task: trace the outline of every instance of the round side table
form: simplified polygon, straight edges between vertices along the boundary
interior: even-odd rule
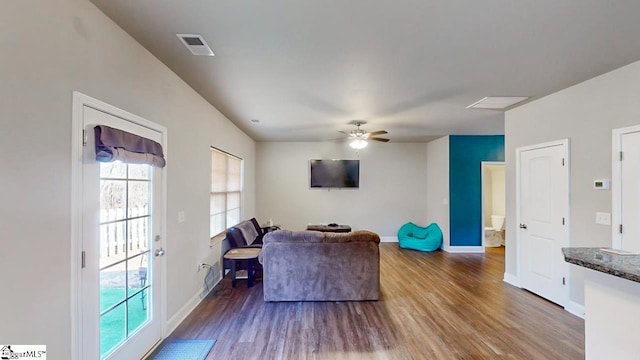
[[[225,253],[224,259],[228,260],[232,282],[232,287],[236,287],[237,278],[236,277],[236,270],[242,269],[246,269],[248,274],[247,281],[247,287],[251,287],[255,280],[256,271],[259,267],[258,256],[261,250],[260,248],[234,248]]]

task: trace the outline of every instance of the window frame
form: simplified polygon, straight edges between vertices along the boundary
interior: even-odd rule
[[[242,158],[225,151],[212,146],[210,148],[209,164],[210,166],[209,207],[210,209],[209,214],[210,238],[212,239],[225,233],[229,227],[236,225],[240,222],[243,217],[244,205],[244,161]],[[225,177],[225,189],[222,191],[213,191],[214,183],[213,164],[214,154],[223,155],[225,159],[225,164],[223,176]],[[238,160],[240,164],[239,182],[238,190],[229,191],[226,185],[228,178],[230,166],[229,159]],[[213,206],[212,202],[215,195],[224,195],[224,211],[214,213],[212,212]],[[223,226],[221,231],[213,233],[214,229],[212,218],[217,215],[220,215],[223,214]],[[231,194],[238,194],[238,206],[231,209],[229,207],[229,198]],[[234,224],[229,224],[228,221],[230,211],[234,211],[238,210],[238,222]]]

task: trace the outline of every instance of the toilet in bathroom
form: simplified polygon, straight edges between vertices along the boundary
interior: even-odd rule
[[[491,226],[485,227],[485,247],[498,247],[504,244],[503,232],[505,224],[505,217],[498,215],[491,215]]]

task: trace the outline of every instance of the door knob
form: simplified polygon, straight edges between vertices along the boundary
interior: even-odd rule
[[[518,226],[522,229],[527,229],[527,225],[525,224],[521,224]]]
[[[165,250],[162,248],[155,250],[155,256],[163,256],[165,254]]]

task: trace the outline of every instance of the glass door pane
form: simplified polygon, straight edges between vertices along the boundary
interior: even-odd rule
[[[100,314],[100,357],[104,358],[144,325],[150,318],[150,277],[152,273],[149,264],[152,213],[149,205],[152,203],[150,169],[148,165],[115,163],[100,163]]]

